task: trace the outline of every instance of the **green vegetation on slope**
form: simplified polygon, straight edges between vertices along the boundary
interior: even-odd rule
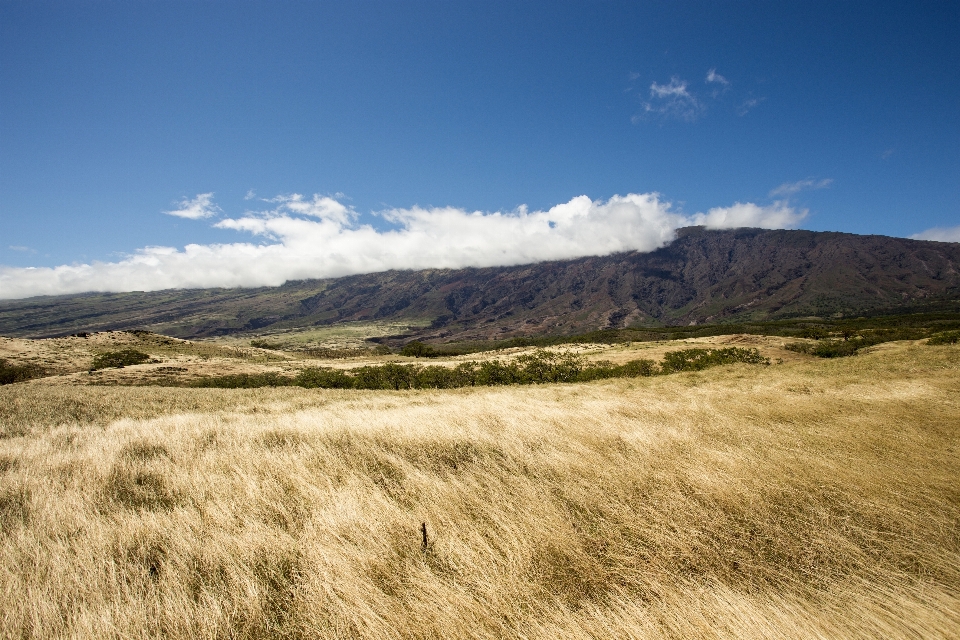
[[[118,368],[145,363],[150,360],[150,355],[134,349],[121,349],[123,350],[111,351],[99,354],[94,357],[91,370],[96,370],[108,368]]]
[[[815,339],[820,344],[797,343],[788,347],[795,351],[822,357],[833,357],[853,355],[860,349],[877,344],[898,340],[917,340],[960,329],[960,311],[948,311],[836,319],[808,318],[762,322],[647,328],[635,328],[600,330],[576,335],[524,337],[501,341],[428,345],[415,340],[404,347],[403,355],[418,355],[422,357],[436,357],[466,354],[513,347],[542,347],[569,344],[614,344],[685,339],[737,334],[746,334]],[[406,352],[408,347],[421,353]]]
[[[0,359],[0,385],[5,385],[28,380],[46,375],[45,370],[35,365],[10,363],[5,359]]]
[[[938,345],[957,344],[960,340],[960,331],[952,331],[935,335],[927,341],[927,345]]]
[[[210,376],[193,382],[191,386],[223,388],[251,388],[267,386],[298,386],[308,388],[347,389],[446,389],[462,387],[584,382],[602,379],[649,376],[685,371],[697,371],[713,366],[738,363],[770,364],[757,350],[732,347],[719,349],[696,348],[667,353],[659,366],[651,360],[640,359],[617,365],[605,361],[588,362],[581,356],[569,353],[558,353],[541,350],[522,355],[512,362],[488,361],[482,362],[468,361],[454,367],[409,365],[390,363],[360,367],[349,370],[321,367],[304,369],[295,377],[286,377],[275,373]]]

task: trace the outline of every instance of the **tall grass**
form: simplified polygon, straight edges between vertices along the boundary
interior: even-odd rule
[[[5,438],[0,439],[0,633],[3,637],[361,638],[699,638],[949,638],[960,628],[960,458],[960,351],[952,345],[934,349],[904,345],[854,359],[809,361],[761,368],[719,367],[674,375],[573,384],[398,392],[276,389],[49,388],[43,385],[12,385],[0,389]]]

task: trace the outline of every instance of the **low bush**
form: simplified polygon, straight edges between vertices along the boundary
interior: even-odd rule
[[[249,388],[269,386],[296,386],[308,388],[388,390],[419,389],[445,389],[472,386],[584,382],[609,378],[640,377],[684,371],[697,371],[713,366],[738,363],[755,364],[769,364],[769,360],[754,349],[732,347],[721,349],[691,349],[667,353],[661,366],[650,360],[640,359],[617,365],[606,361],[588,362],[584,357],[569,353],[558,353],[542,350],[523,355],[510,363],[493,360],[482,362],[465,362],[452,367],[389,363],[365,366],[347,370],[324,367],[305,368],[295,377],[287,377],[277,373],[241,374],[203,378],[193,382],[190,386],[226,388]]]
[[[299,347],[295,347],[284,349],[286,351],[318,358],[329,359],[344,359],[360,357],[367,357],[373,355],[388,355],[392,352],[386,345],[378,345],[373,348],[338,348],[309,346]]]
[[[415,340],[405,344],[400,353],[400,355],[419,358],[422,357],[433,357],[438,355],[434,348],[420,341]]]
[[[754,364],[769,364],[769,360],[760,354],[758,350],[735,347],[713,349],[693,348],[680,351],[666,353],[661,364],[662,373],[670,373],[684,371],[697,371],[714,366],[739,363]]]
[[[354,386],[352,377],[347,375],[343,370],[330,368],[308,368],[301,371],[296,377],[293,382],[294,385],[306,388],[331,388],[338,389],[353,388]]]
[[[930,336],[932,330],[922,327],[896,327],[890,328],[864,329],[858,333],[851,330],[841,331],[841,337],[819,339],[816,344],[806,343],[795,343],[787,344],[785,348],[797,352],[825,358],[844,357],[854,355],[861,349],[883,343],[900,340],[917,340]],[[958,331],[940,333],[939,335],[960,334]],[[935,341],[933,344],[944,344]]]
[[[46,375],[46,371],[42,368],[38,366],[29,364],[20,364],[10,363],[4,359],[0,359],[0,385],[5,385],[28,380]]]
[[[938,345],[957,344],[960,340],[960,331],[949,331],[932,336],[926,343],[928,345]]]
[[[213,376],[201,378],[190,383],[189,386],[209,388],[254,388],[267,387],[290,386],[294,384],[294,378],[283,376],[274,372],[254,374],[235,374],[220,376]]]
[[[255,339],[250,341],[250,346],[256,348],[271,350],[282,350],[282,345],[278,343],[272,343],[265,340],[259,339]]]
[[[685,371],[696,371],[717,365],[741,363],[750,364],[770,364],[757,350],[731,347],[724,349],[690,349],[668,353],[660,366],[651,360],[633,360],[619,366],[606,361],[588,362],[581,356],[569,353],[558,353],[542,350],[520,356],[512,362],[489,360],[485,362],[463,362],[454,367],[409,365],[391,363],[361,367],[348,370],[319,367],[304,369],[296,378],[288,379],[289,384],[308,388],[335,389],[455,389],[460,387],[569,382],[587,382],[609,378],[632,378]]]
[[[823,358],[844,357],[854,355],[859,349],[869,345],[862,340],[855,339],[851,340],[822,340],[815,344],[805,343],[791,343],[786,345],[785,348],[792,351]]]
[[[105,352],[94,357],[91,370],[96,370],[108,368],[120,368],[125,366],[141,364],[150,360],[150,356],[147,354],[134,349],[124,349],[124,350]]]

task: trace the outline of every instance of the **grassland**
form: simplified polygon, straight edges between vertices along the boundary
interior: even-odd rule
[[[303,365],[291,355],[241,347],[165,345],[143,349],[159,362],[109,371],[113,386],[82,370],[0,387],[0,633],[3,637],[344,638],[956,638],[960,622],[960,346],[907,341],[880,343],[845,359],[826,360],[786,350],[782,339],[762,335],[691,339],[687,344],[752,346],[776,363],[768,367],[733,365],[663,376],[570,384],[408,391],[309,390],[296,388],[210,389],[128,386],[177,361],[190,371],[221,365],[278,371]],[[638,356],[657,360],[676,344],[577,345],[585,357],[621,362]],[[345,368],[404,358],[366,356],[327,363]],[[481,356],[519,358],[522,348]]]

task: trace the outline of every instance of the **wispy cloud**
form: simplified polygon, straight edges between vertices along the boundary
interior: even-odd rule
[[[893,156],[895,152],[894,148],[889,148],[882,152],[880,156],[881,160],[886,160]]]
[[[923,240],[930,240],[944,242],[960,242],[960,225],[953,227],[937,227],[931,228],[917,234],[911,235],[909,238]]]
[[[715,99],[724,93],[730,90],[732,84],[722,75],[717,73],[715,68],[709,70],[705,79],[705,83],[713,86],[710,92],[710,96]]]
[[[170,247],[146,247],[116,262],[99,262],[44,268],[0,267],[0,298],[10,298],[95,291],[155,290],[172,288],[277,286],[288,280],[331,277],[396,269],[452,268],[514,265],[626,251],[651,251],[674,240],[677,228],[698,224],[717,229],[744,226],[773,228],[796,225],[807,214],[779,201],[768,207],[745,202],[690,215],[675,212],[656,192],[612,197],[607,201],[580,196],[544,211],[474,212],[452,207],[391,209],[375,214],[397,226],[384,232],[358,222],[357,211],[334,198],[316,195],[309,199],[295,193],[271,199],[272,208],[218,221],[215,226],[251,235],[262,241],[204,245],[190,244],[180,250]]]
[[[36,253],[36,250],[31,248],[27,246],[17,245],[8,245],[8,249],[13,251],[27,253]]]
[[[789,197],[803,190],[814,190],[826,188],[834,181],[830,178],[817,180],[812,178],[790,183],[784,183],[769,192],[770,197]]]
[[[725,86],[729,86],[730,82],[723,76],[717,73],[715,68],[709,70],[706,77],[706,83],[717,83],[721,84]]]
[[[710,109],[724,104],[742,117],[766,99],[763,97],[755,97],[750,91],[736,91],[731,81],[725,76],[717,72],[717,68],[710,68],[704,77],[704,87],[698,92],[694,91],[690,83],[678,76],[672,76],[667,83],[652,82],[646,95],[641,94],[640,101],[642,111],[632,116],[631,120],[635,125],[645,120],[656,119],[664,120],[671,119],[695,122]],[[641,76],[636,73],[629,73],[630,82],[638,80]],[[635,87],[631,85],[624,92],[632,93]]]
[[[163,212],[169,215],[190,219],[199,219],[208,218],[220,212],[220,208],[213,203],[213,192],[210,193],[198,194],[195,198],[191,199],[186,198],[179,202],[179,209]]]
[[[651,83],[649,91],[649,99],[643,102],[644,114],[651,115],[656,115],[666,118],[674,118],[686,121],[695,121],[703,111],[704,107],[695,95],[688,90],[688,83],[675,76],[666,84]]]

